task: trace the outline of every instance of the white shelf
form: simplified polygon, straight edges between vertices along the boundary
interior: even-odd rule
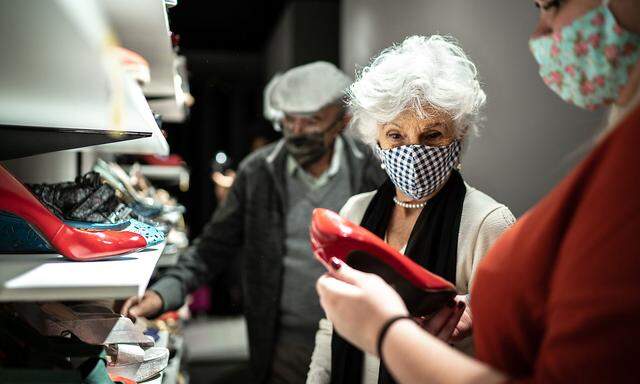
[[[169,97],[155,98],[149,100],[149,104],[153,111],[161,115],[163,121],[175,123],[183,122],[187,118],[186,94],[190,94],[190,88],[188,82],[188,75],[186,63],[186,58],[183,56],[177,56],[174,61],[174,66],[176,73],[174,76],[174,83],[175,93]]]
[[[178,262],[182,251],[181,250],[174,247],[171,247],[175,249],[174,250],[170,252],[163,252],[160,257],[157,263],[157,267],[168,267],[176,265]]]
[[[122,71],[111,51],[116,41],[97,1],[52,0],[43,2],[22,1],[0,6],[3,17],[12,23],[0,23],[4,54],[0,58],[0,134],[14,135],[25,132],[21,142],[26,148],[16,155],[24,156],[36,154],[48,150],[41,140],[55,141],[48,151],[77,148],[121,140],[128,134],[127,138],[149,136],[130,143],[108,144],[107,151],[168,154],[168,146],[154,120],[150,109],[139,86]],[[46,134],[47,130],[65,135],[65,143],[55,142],[56,135]]]
[[[125,118],[129,121],[135,121],[139,130],[145,132],[151,133],[151,137],[136,139],[114,143],[105,144],[93,147],[96,151],[111,153],[146,154],[150,154],[169,155],[169,146],[164,136],[156,123],[150,108],[140,88],[133,79],[126,78],[126,82],[125,93],[128,100],[127,107],[125,111]]]
[[[121,45],[143,56],[149,62],[151,79],[150,83],[144,86],[144,95],[156,97],[166,97],[175,95],[174,73],[175,75],[174,64],[175,54],[172,49],[166,8],[164,0],[99,0]]]
[[[174,345],[176,352],[175,356],[170,360],[167,366],[163,372],[163,384],[176,384],[178,381],[178,377],[180,372],[181,364],[182,357],[184,353],[184,339],[180,336],[177,335],[173,337]]]
[[[77,262],[69,261],[57,254],[0,254],[0,302],[19,301],[50,301],[73,300],[117,299],[143,294],[159,258],[165,246],[165,242],[138,252],[115,257],[107,260],[87,262]]]
[[[141,173],[146,177],[153,180],[162,180],[180,182],[186,182],[188,186],[190,171],[183,166],[177,165],[147,165],[141,164],[139,167]],[[128,171],[131,167],[126,167]]]

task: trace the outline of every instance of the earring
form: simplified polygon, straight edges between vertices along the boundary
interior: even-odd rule
[[[380,166],[382,170],[383,169],[384,171],[385,167],[385,164],[381,162]]]

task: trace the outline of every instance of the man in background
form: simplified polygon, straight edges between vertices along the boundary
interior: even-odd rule
[[[348,198],[356,194],[375,189],[384,181],[384,174],[369,148],[342,133],[349,118],[343,100],[344,92],[352,81],[342,72],[328,62],[316,62],[294,68],[274,78],[265,89],[265,114],[283,134],[282,139],[251,154],[242,161],[228,194],[192,246],[182,255],[178,265],[167,270],[140,300],[135,296],[127,301],[122,311],[130,315],[150,317],[181,306],[187,294],[208,280],[220,276],[236,257],[242,257],[244,310],[248,327],[251,370],[256,383],[302,383],[306,378],[318,322],[324,316],[315,289],[315,280],[324,273],[324,267],[315,260],[309,244],[309,226],[313,209],[319,207],[339,211]]]

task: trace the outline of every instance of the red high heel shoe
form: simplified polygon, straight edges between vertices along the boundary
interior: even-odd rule
[[[8,212],[20,217],[26,221],[56,250],[62,255],[71,260],[78,261],[94,260],[140,250],[147,246],[146,240],[141,236],[132,232],[120,231],[91,231],[77,229],[67,225],[52,213],[23,185],[0,164],[0,210]]]
[[[315,255],[326,263],[330,263],[331,257],[335,257],[346,262],[352,267],[362,271],[377,274],[393,287],[400,294],[412,315],[421,316],[432,314],[444,306],[452,303],[456,293],[455,287],[448,281],[430,272],[388,245],[381,239],[366,229],[343,218],[336,213],[326,209],[318,208],[313,211],[310,233],[312,248]]]

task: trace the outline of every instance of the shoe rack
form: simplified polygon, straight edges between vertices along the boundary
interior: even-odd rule
[[[178,56],[172,45],[167,9],[178,4],[175,0],[48,0],[7,2],[0,3],[0,33],[3,43],[3,52],[0,56],[0,162],[21,181],[33,183],[69,181],[88,170],[97,158],[111,158],[119,154],[146,154],[169,155],[169,146],[154,117],[154,112],[166,117],[165,121],[179,122],[187,117],[185,94],[188,90],[184,59]],[[164,257],[165,242],[116,258],[91,262],[71,262],[56,254],[0,254],[0,303],[123,299],[144,292],[160,258],[163,266],[174,264],[179,257],[174,248]],[[140,54],[149,64],[149,81],[142,86],[118,64],[112,53],[115,47],[122,47]],[[146,171],[161,179],[173,178],[188,186],[188,170],[183,167],[168,169],[149,167]],[[161,377],[154,382],[171,384]]]

